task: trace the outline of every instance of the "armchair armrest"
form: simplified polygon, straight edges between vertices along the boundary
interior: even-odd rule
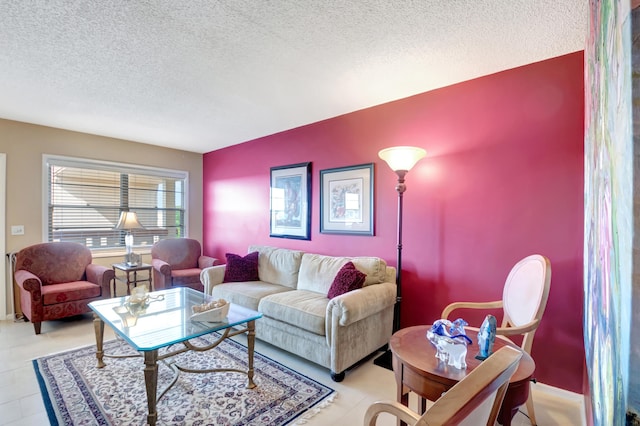
[[[30,272],[25,270],[17,270],[14,274],[14,278],[17,284],[20,288],[24,290],[32,293],[36,291],[41,292],[42,282],[37,276]]]
[[[204,293],[210,295],[214,286],[223,283],[226,266],[226,264],[221,265],[217,265],[203,269],[200,274],[200,279],[204,286]]]
[[[110,284],[115,274],[114,270],[105,266],[91,263],[91,264],[87,265],[86,272],[86,277],[88,281],[101,286],[103,289],[103,295],[110,295]]]
[[[482,302],[456,302],[452,303],[445,307],[441,315],[441,319],[448,319],[449,314],[453,311],[457,309],[497,309],[503,307],[503,303],[500,299],[500,301]]]
[[[496,329],[496,335],[521,335],[529,332],[535,330],[539,325],[540,321],[539,319],[535,319],[528,323],[521,326],[498,327]]]
[[[383,413],[388,413],[394,416],[399,420],[409,425],[417,424],[421,417],[419,416],[408,408],[395,401],[377,401],[370,405],[365,414],[364,426],[375,426],[379,415]]]
[[[171,265],[166,262],[156,258],[155,258],[151,260],[151,264],[153,268],[161,274],[168,278],[170,278],[171,274]]]
[[[198,267],[201,269],[207,268],[219,264],[219,260],[216,258],[211,257],[203,255],[199,257],[198,262]]]
[[[381,283],[367,286],[360,289],[345,293],[330,300],[327,306],[327,312],[326,321],[331,321],[331,316],[335,316],[339,317],[338,322],[340,326],[345,326],[366,318],[395,304],[396,296],[396,284],[392,283]]]
[[[31,272],[24,270],[17,270],[14,274],[14,279],[20,290],[20,308],[25,316],[34,323],[36,334],[40,334],[39,325],[35,325],[35,324],[42,321],[43,317],[42,284],[41,279]]]

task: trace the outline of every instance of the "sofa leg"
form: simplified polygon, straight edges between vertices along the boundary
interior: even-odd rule
[[[41,334],[41,322],[35,322],[33,323],[34,327],[35,333],[37,335]]]
[[[336,373],[332,371],[331,373],[331,377],[334,382],[340,382],[344,380],[345,374],[344,372],[338,373]]]

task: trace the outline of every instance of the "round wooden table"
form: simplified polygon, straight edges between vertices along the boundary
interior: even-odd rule
[[[411,390],[421,398],[420,409],[420,415],[424,412],[426,404],[424,398],[434,402],[445,392],[456,384],[482,362],[475,358],[479,351],[477,340],[477,330],[465,329],[466,334],[473,340],[473,344],[468,346],[466,360],[467,366],[466,370],[458,369],[448,365],[436,358],[436,349],[426,337],[426,333],[432,326],[414,326],[399,330],[391,338],[389,345],[393,355],[392,363],[397,385],[397,401],[408,407],[408,395]],[[498,418],[500,424],[509,425],[519,406],[525,404],[529,394],[530,386],[529,382],[535,369],[535,363],[529,355],[524,352],[518,367],[511,379]],[[496,336],[493,352],[507,345],[520,349],[513,342],[501,336]]]

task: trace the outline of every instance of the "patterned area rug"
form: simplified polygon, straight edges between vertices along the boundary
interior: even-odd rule
[[[334,399],[335,391],[256,352],[254,362],[256,389],[247,389],[247,375],[235,372],[223,372],[200,374],[181,372],[177,382],[158,402],[158,425],[280,425],[302,423]],[[86,347],[40,358],[33,361],[45,405],[52,425],[145,425],[147,411],[143,358],[104,358],[107,365],[104,369],[96,369],[95,346]],[[198,369],[207,368],[234,368],[247,370],[247,347],[227,338],[216,348],[206,352],[187,352],[168,359],[183,367]],[[125,341],[113,340],[105,343],[105,353],[112,355],[137,354]],[[169,367],[159,362],[158,395],[172,379],[173,373]],[[214,340],[216,336],[204,336],[195,341],[198,345],[204,345]]]

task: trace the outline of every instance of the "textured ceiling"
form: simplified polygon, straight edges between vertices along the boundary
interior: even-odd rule
[[[588,2],[583,0],[327,0],[102,0],[98,1],[48,0],[1,0],[0,5],[0,117],[202,153],[484,75],[584,49],[588,18]]]

